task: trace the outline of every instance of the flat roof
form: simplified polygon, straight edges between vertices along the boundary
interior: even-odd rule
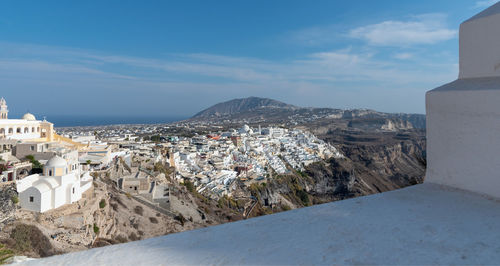
[[[95,249],[27,262],[28,265],[57,265],[61,264],[84,265],[106,265],[115,264],[138,265],[163,265],[192,264],[196,265],[275,264],[430,264],[495,264],[500,261],[500,201],[476,194],[439,185],[427,183],[394,191],[304,208],[276,214],[141,241]]]
[[[430,93],[434,92],[457,91],[469,91],[492,90],[500,90],[500,77],[484,77],[482,78],[468,78],[458,79],[454,81],[441,86],[430,91]]]
[[[20,119],[0,119],[0,125],[9,125],[26,124],[38,124],[42,122],[43,121],[31,121]]]
[[[479,13],[464,22],[468,22],[473,21],[478,19],[487,17],[498,14],[500,13],[500,3],[498,2]]]

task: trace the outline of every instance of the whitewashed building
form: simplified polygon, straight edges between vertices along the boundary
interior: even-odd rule
[[[68,161],[56,155],[48,161],[44,167],[43,174],[37,174],[29,176],[16,182],[19,195],[20,204],[22,208],[33,211],[42,213],[62,206],[66,204],[74,203],[82,198],[82,194],[91,189],[93,178],[86,172],[82,176],[78,162],[72,161]]]
[[[53,124],[44,120],[43,121],[37,120],[33,114],[28,113],[23,116],[22,119],[9,119],[8,114],[9,111],[5,99],[1,97],[0,102],[0,139],[19,140],[36,140],[53,141],[54,133]]]

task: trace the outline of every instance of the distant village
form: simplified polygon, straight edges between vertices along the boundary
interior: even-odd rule
[[[51,122],[37,120],[33,114],[28,113],[20,119],[9,119],[6,101],[2,97],[0,104],[0,184],[16,184],[21,208],[36,212],[45,212],[92,196],[93,187],[101,173],[106,173],[116,188],[152,206],[167,211],[169,207],[169,182],[190,183],[197,192],[214,199],[231,195],[236,188],[236,183],[248,186],[256,182],[262,182],[277,175],[303,171],[305,167],[313,163],[330,158],[343,158],[342,154],[334,147],[304,130],[269,126],[252,128],[246,125],[236,129],[216,130],[202,134],[193,133],[189,136],[184,135],[162,134],[168,126],[121,126],[107,127],[96,130],[83,127],[66,128],[57,130]],[[128,171],[118,173],[118,165],[124,166]],[[165,169],[160,175],[156,174],[158,168]]]

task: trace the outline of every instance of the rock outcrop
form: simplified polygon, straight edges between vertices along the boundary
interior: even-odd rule
[[[17,207],[16,202],[17,204],[18,194],[16,190],[15,184],[10,184],[0,185],[0,232],[4,225],[9,223],[16,219],[14,217]]]

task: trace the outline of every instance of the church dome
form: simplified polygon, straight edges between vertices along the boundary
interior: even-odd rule
[[[45,167],[56,168],[63,168],[67,167],[67,163],[66,160],[58,156],[54,156],[46,163]]]
[[[21,118],[28,121],[36,121],[36,117],[32,114],[31,113],[27,113]]]

